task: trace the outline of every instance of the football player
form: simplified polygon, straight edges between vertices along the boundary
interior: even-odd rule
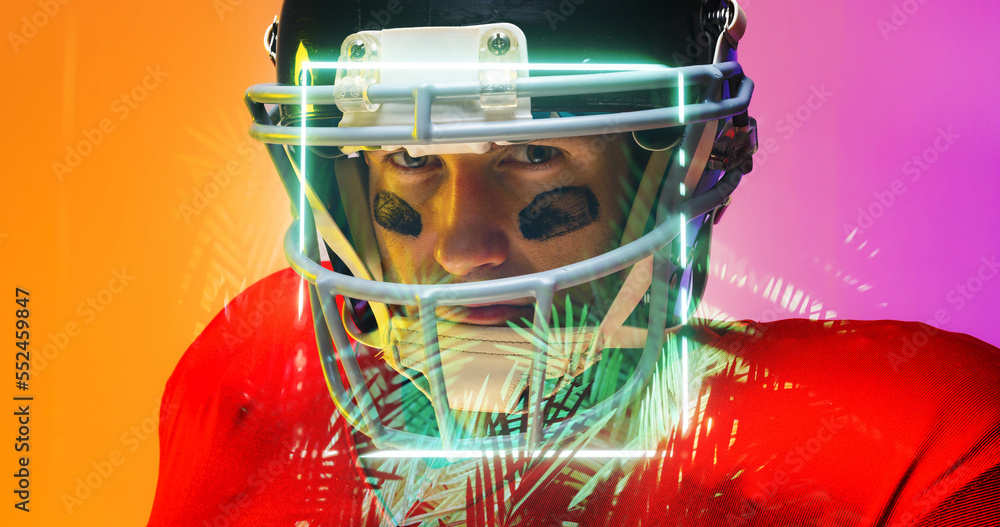
[[[1000,521],[1000,363],[995,349],[976,340],[912,323],[789,320],[771,323],[713,323],[691,319],[705,288],[712,230],[751,163],[758,139],[749,107],[753,84],[736,59],[747,16],[732,0],[480,0],[287,0],[264,40],[277,71],[277,83],[251,87],[245,96],[254,121],[250,135],[265,143],[292,202],[294,220],[283,243],[292,268],[263,279],[231,302],[191,346],[167,384],[161,424],[161,468],[150,526],[319,525],[981,525]],[[913,360],[886,361],[893,352]]]

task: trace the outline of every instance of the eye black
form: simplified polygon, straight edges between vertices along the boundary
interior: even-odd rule
[[[553,156],[553,148],[548,146],[536,145],[527,145],[526,156],[529,163],[536,164],[541,164],[550,160]]]

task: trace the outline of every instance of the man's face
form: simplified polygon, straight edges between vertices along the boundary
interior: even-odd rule
[[[366,153],[369,170],[369,203],[386,281],[402,283],[459,283],[504,278],[552,269],[604,253],[619,244],[633,182],[627,146],[621,135],[612,138],[588,137],[542,140],[522,145],[496,146],[486,153],[411,157],[404,151]],[[483,325],[504,325],[509,321],[533,318],[533,299],[522,298],[500,304],[439,308],[438,315],[451,321]],[[593,294],[581,301],[592,302]]]

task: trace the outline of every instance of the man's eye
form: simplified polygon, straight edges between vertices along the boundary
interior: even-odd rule
[[[413,169],[420,168],[426,165],[430,156],[411,157],[406,150],[389,155],[389,160],[394,164],[401,167]]]
[[[513,161],[532,164],[543,164],[551,160],[557,154],[557,149],[549,146],[529,144],[516,147],[511,157]]]

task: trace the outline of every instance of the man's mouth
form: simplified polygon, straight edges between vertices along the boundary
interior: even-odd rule
[[[506,303],[484,304],[468,306],[451,306],[440,308],[438,313],[441,317],[454,322],[473,325],[496,326],[502,326],[506,327],[508,322],[520,323],[522,319],[533,320],[534,304],[525,304],[517,302]]]

